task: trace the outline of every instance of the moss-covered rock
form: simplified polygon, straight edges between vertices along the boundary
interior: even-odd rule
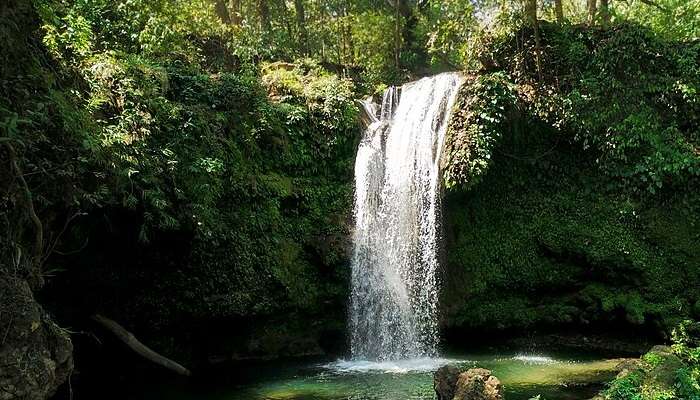
[[[655,346],[635,363],[629,363],[596,399],[615,400],[649,400],[682,399],[694,400],[700,398],[700,388],[694,378],[689,378],[687,370],[690,366],[673,352],[672,348],[668,346]]]
[[[488,44],[502,67],[472,80],[457,103],[470,110],[458,109],[449,130],[446,172],[445,226],[446,270],[442,302],[448,327],[495,330],[597,326],[603,328],[645,326],[647,332],[667,334],[680,318],[693,314],[699,295],[687,289],[688,282],[700,282],[700,259],[696,248],[700,235],[700,206],[697,141],[699,106],[695,100],[678,96],[669,76],[694,88],[698,83],[697,69],[686,66],[687,58],[697,58],[698,46],[691,43],[669,45],[636,26],[620,26],[607,31],[546,25],[544,31],[546,74],[541,78],[534,67],[531,33],[525,29],[519,33],[525,42],[507,35]],[[645,40],[663,59],[653,68],[643,62],[649,50],[632,44]],[[640,85],[641,81],[655,82],[653,86]],[[641,61],[621,63],[622,59]]]
[[[37,302],[26,281],[13,276],[0,269],[0,367],[0,399],[5,400],[23,399],[30,400],[44,400],[50,398],[67,379],[73,370],[73,347],[68,332],[58,327]]]
[[[466,327],[529,328],[536,326],[617,322],[632,325],[656,324],[660,327],[671,327],[674,319],[689,313],[697,299],[696,293],[685,290],[686,282],[699,281],[700,264],[681,230],[697,231],[700,223],[692,210],[697,208],[698,199],[692,199],[685,218],[676,218],[668,209],[688,207],[683,195],[659,201],[638,201],[603,190],[605,179],[564,149],[533,164],[497,154],[491,171],[470,192],[449,194],[445,203],[448,272],[443,300],[448,316],[448,324]],[[651,237],[659,225],[679,226],[679,230],[666,231],[662,242]]]

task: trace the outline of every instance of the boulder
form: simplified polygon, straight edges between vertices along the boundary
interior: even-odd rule
[[[648,373],[647,379],[652,385],[666,389],[672,389],[674,387],[678,371],[680,369],[685,367],[685,365],[679,357],[672,353],[670,348],[667,346],[655,346],[649,353],[657,356],[656,361],[651,365],[651,369]]]
[[[438,400],[453,400],[458,379],[461,372],[461,369],[453,365],[447,365],[438,369],[434,374],[434,387]]]
[[[438,400],[503,400],[503,391],[501,383],[496,377],[492,375],[490,370],[479,368],[470,369],[464,372],[456,366],[452,365],[448,365],[440,368],[434,373],[434,388],[436,392]]]
[[[625,378],[634,373],[639,376],[634,380],[639,382],[637,384],[641,388],[650,393],[674,393],[678,370],[686,366],[680,358],[674,354],[671,347],[659,345],[654,347],[640,359],[624,359],[616,365],[616,370],[620,372],[610,386],[615,386],[618,381]],[[590,400],[604,400],[609,398],[605,391]]]
[[[72,346],[68,333],[56,325],[36,301],[26,280],[10,276],[0,271],[0,400],[44,400],[50,398],[59,386],[67,380],[73,369]]]
[[[462,373],[458,377],[453,400],[503,400],[503,389],[499,379],[492,375],[490,370],[479,368],[474,368]]]

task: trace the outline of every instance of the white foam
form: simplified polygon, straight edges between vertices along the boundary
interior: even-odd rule
[[[558,361],[548,356],[538,355],[523,354],[519,354],[511,358],[520,361],[531,364],[550,364],[557,363]]]
[[[461,360],[457,360],[441,358],[417,358],[413,359],[386,361],[354,360],[339,360],[322,366],[336,373],[390,373],[401,374],[415,372],[431,372],[436,370],[440,367],[451,363],[464,362]]]

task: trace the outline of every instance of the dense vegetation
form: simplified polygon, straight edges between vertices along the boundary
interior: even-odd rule
[[[6,0],[0,7],[0,188],[0,285],[26,281],[61,325],[82,329],[97,312],[119,320],[163,353],[188,358],[316,354],[343,345],[354,152],[362,130],[355,101],[387,86],[440,70],[464,70],[467,77],[451,126],[444,160],[447,270],[443,298],[447,325],[456,329],[510,330],[616,326],[644,328],[649,335],[668,336],[684,318],[700,318],[700,296],[688,284],[700,282],[700,95],[700,0],[597,1],[414,1],[120,0]],[[698,387],[697,345],[678,327],[674,349],[685,364],[683,386]],[[13,303],[0,295],[0,316],[11,315]],[[0,334],[14,326],[1,318]]]
[[[684,291],[685,283],[700,280],[696,251],[700,205],[697,193],[700,162],[698,155],[698,99],[693,94],[700,83],[698,60],[700,49],[697,43],[671,45],[635,26],[623,26],[603,31],[542,25],[543,51],[541,63],[547,74],[539,80],[531,53],[534,42],[515,43],[515,37],[497,38],[491,48],[492,63],[504,70],[483,74],[464,89],[463,104],[453,123],[445,177],[449,186],[473,188],[465,193],[457,189],[448,200],[454,247],[448,256],[452,269],[470,283],[469,300],[456,302],[463,308],[458,317],[460,323],[479,326],[487,319],[507,327],[535,326],[544,323],[589,323],[598,319],[615,320],[620,317],[632,324],[656,323],[668,332],[682,316],[698,316],[700,304],[696,293]]]
[[[639,362],[628,366],[609,386],[602,395],[607,400],[649,400],[682,399],[694,400],[700,398],[700,385],[698,384],[700,376],[700,326],[690,321],[684,321],[673,332],[673,344],[670,348],[665,346],[656,346],[642,357]]]

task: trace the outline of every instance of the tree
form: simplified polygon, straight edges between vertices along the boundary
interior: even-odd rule
[[[556,0],[554,1],[555,7],[555,14],[556,16],[557,22],[562,23],[564,20],[563,7],[562,0]]]
[[[537,0],[524,0],[525,2],[524,6],[527,20],[529,25],[533,28],[533,34],[535,42],[535,60],[539,78],[542,80],[542,72],[540,56],[541,50],[541,41],[538,18],[537,13]]]
[[[229,7],[229,12],[231,23],[235,26],[240,26],[242,22],[241,17],[241,4],[240,0],[230,0]]]
[[[401,21],[400,4],[400,0],[394,0],[393,4],[395,12],[394,19],[395,17],[394,44],[394,60],[396,69],[400,68],[401,41]]]
[[[268,33],[271,32],[270,13],[269,5],[267,0],[256,0],[257,4],[257,8],[261,30]]]
[[[215,5],[215,11],[216,13],[221,19],[224,23],[229,24],[231,23],[231,20],[229,12],[224,0],[216,0]]]
[[[610,19],[609,0],[600,0],[600,6],[598,12],[601,19],[603,25],[606,26],[610,23]]]
[[[593,25],[595,23],[595,19],[597,11],[597,0],[587,0],[588,20],[589,25]]]
[[[304,5],[302,0],[294,0],[297,28],[299,36],[300,48],[302,49],[302,53],[308,54],[308,32],[306,28],[306,19]]]

